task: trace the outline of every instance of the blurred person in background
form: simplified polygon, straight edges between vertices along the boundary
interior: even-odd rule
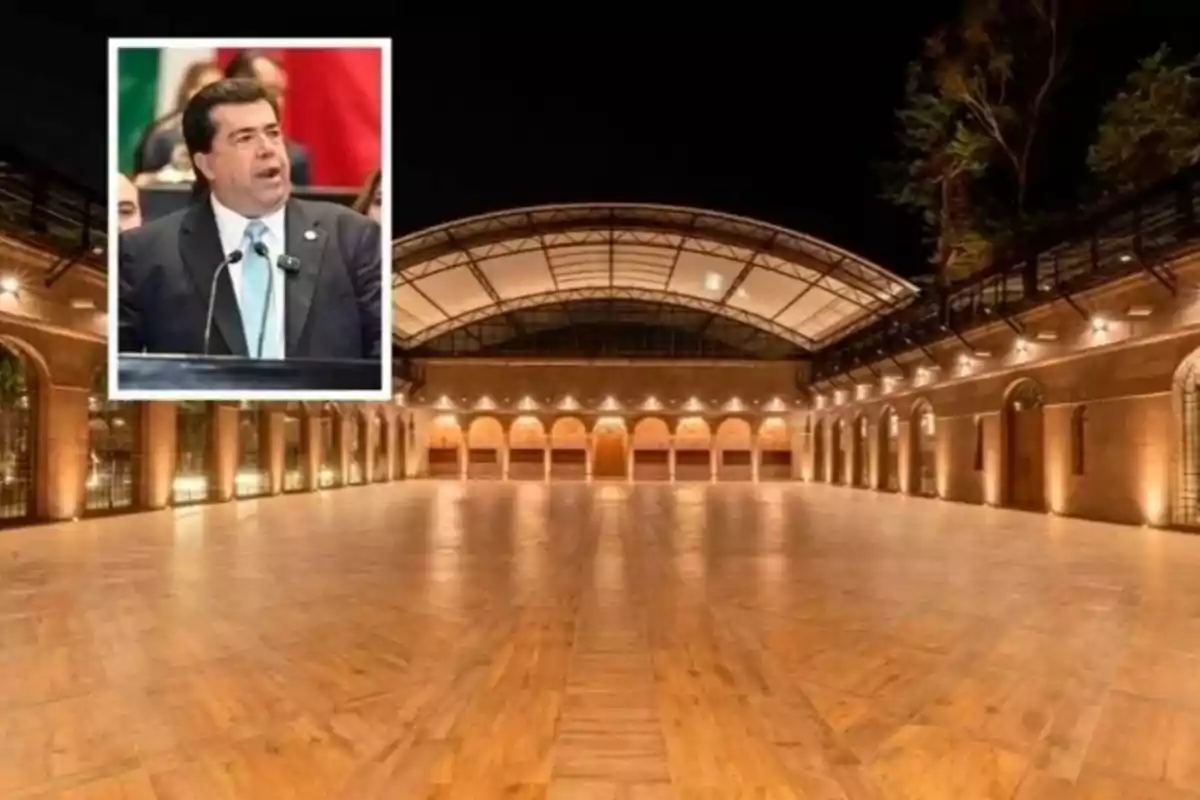
[[[381,171],[377,169],[371,175],[353,204],[352,208],[359,213],[369,217],[377,223],[380,223],[381,203]]]
[[[142,222],[139,193],[137,188],[131,180],[124,174],[118,173],[116,178],[117,182],[117,213],[118,229],[123,232],[139,227]]]
[[[216,63],[203,61],[189,65],[177,90],[174,109],[148,125],[137,146],[134,158],[135,184],[169,183],[190,182],[193,176],[180,128],[183,109],[193,96],[202,88],[222,78],[222,71]]]
[[[279,64],[263,52],[255,50],[242,50],[237,53],[225,68],[224,78],[248,78],[257,80],[272,94],[282,120],[288,89],[287,73]],[[307,151],[302,145],[290,140],[287,144],[288,157],[291,164],[291,180],[293,185],[306,186],[310,184],[309,171],[309,156]]]
[[[342,205],[292,198],[287,150],[274,97],[257,79],[225,79],[200,90],[185,107],[181,127],[196,173],[199,193],[188,207],[121,234],[119,242],[119,352],[230,355],[253,358],[380,359],[382,352],[382,249],[380,225]],[[206,335],[210,290],[213,302],[211,339]]]

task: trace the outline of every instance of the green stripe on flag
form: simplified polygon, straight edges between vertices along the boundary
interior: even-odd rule
[[[122,49],[118,54],[118,165],[121,172],[128,174],[133,170],[134,157],[138,142],[145,128],[156,119],[160,54],[156,48]]]

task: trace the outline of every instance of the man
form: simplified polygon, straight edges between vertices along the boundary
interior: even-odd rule
[[[122,232],[134,229],[140,226],[142,222],[139,193],[137,188],[129,178],[121,173],[117,174],[117,213],[118,229]]]
[[[122,234],[119,245],[119,352],[232,355],[254,358],[378,359],[381,355],[381,235],[378,223],[340,205],[291,198],[287,153],[272,96],[259,82],[246,79],[226,79],[200,90],[185,108],[181,127],[202,191],[189,207]],[[205,342],[209,301],[214,291],[211,338]]]
[[[172,183],[192,181],[189,156],[180,125],[162,125],[150,135],[141,150],[141,171],[155,182]],[[265,54],[253,49],[238,52],[226,67],[223,77],[257,79],[272,95],[281,118],[282,104],[287,91],[287,76],[281,67]],[[296,142],[289,142],[287,146],[293,185],[304,186],[310,184],[308,152]],[[195,89],[199,90],[208,84],[199,84]]]

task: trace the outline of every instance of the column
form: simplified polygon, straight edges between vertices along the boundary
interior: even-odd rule
[[[213,443],[213,464],[211,478],[212,482],[209,497],[211,501],[227,501],[233,499],[238,462],[238,432],[239,410],[237,406],[214,404],[211,408],[212,417],[211,424]]]
[[[760,434],[756,432],[752,432],[751,451],[751,478],[752,482],[759,482],[760,478],[761,446],[760,439]]]
[[[301,466],[303,485],[306,490],[313,491],[320,488],[320,468],[323,455],[322,450],[321,423],[321,408],[311,408],[306,406],[301,409],[301,436],[300,440],[301,454]]]
[[[719,467],[719,451],[714,437],[710,437],[710,449],[709,453],[710,469],[710,482],[717,482]]]
[[[72,519],[83,514],[88,462],[89,434],[88,418],[90,389],[85,387],[43,385],[36,388],[41,414],[32,415],[38,428],[33,432],[37,448],[34,481],[33,512],[37,519],[54,520]]]
[[[676,451],[674,437],[670,435],[668,442],[668,480],[673,483],[676,479]]]
[[[265,456],[269,479],[269,494],[277,495],[283,492],[285,468],[285,411],[273,408],[266,408],[260,412],[260,431],[264,438]]]
[[[139,442],[140,458],[137,496],[141,507],[145,509],[160,509],[169,506],[172,498],[172,487],[176,462],[176,404],[167,402],[139,402]]]

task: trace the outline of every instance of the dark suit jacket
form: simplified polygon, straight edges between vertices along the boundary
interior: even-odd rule
[[[276,288],[285,291],[286,356],[290,358],[346,359],[376,359],[381,357],[382,317],[381,230],[375,222],[343,206],[330,203],[290,199],[285,211],[286,252],[300,261],[298,273],[289,276],[278,270]],[[119,241],[119,351],[170,354],[202,354],[208,303],[214,276],[224,257],[210,200],[206,197],[182,210],[121,234]],[[216,299],[209,353],[213,355],[248,355],[241,317],[228,270],[223,270],[216,284]]]
[[[163,126],[150,133],[142,144],[139,151],[139,162],[135,171],[140,172],[155,173],[170,163],[176,147],[185,146],[182,132],[178,125]],[[310,186],[310,169],[308,152],[303,146],[295,142],[288,142],[287,147],[289,160],[291,165],[291,181],[294,186]]]

